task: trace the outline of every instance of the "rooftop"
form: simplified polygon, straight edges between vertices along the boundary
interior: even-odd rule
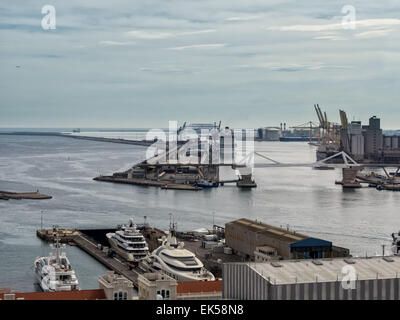
[[[177,290],[177,294],[195,293],[216,292],[222,292],[222,282],[221,280],[218,280],[214,281],[192,281],[178,282]]]
[[[258,221],[254,221],[244,218],[227,223],[226,226],[232,224],[239,225],[248,229],[249,231],[254,232],[272,237],[278,238],[281,240],[291,243],[297,242],[304,239],[310,238],[309,236],[290,230],[273,226]]]
[[[80,290],[70,291],[48,292],[31,292],[27,293],[17,292],[11,292],[7,294],[15,294],[15,299],[34,300],[104,300],[106,299],[105,295],[104,290],[100,289],[94,290]],[[4,296],[6,293],[0,293],[0,300],[4,300]]]
[[[278,262],[244,263],[259,274],[265,279],[274,284],[285,284],[341,281],[349,271],[342,273],[342,268],[346,266],[351,266],[355,268],[356,278],[359,280],[385,279],[396,278],[400,275],[400,256],[385,256],[386,257],[350,258],[318,259],[316,260],[283,260]]]
[[[99,283],[101,283],[106,287],[110,288],[114,286],[116,284],[125,284],[129,286],[133,286],[133,283],[128,279],[122,275],[117,274],[113,271],[108,271],[107,274],[103,275],[99,277]]]

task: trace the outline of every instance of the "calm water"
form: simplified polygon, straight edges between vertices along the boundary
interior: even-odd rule
[[[92,181],[94,176],[126,169],[144,158],[145,147],[52,137],[0,136],[0,190],[21,191],[33,191],[38,189],[43,193],[52,195],[54,199],[41,201],[23,200],[0,201],[0,286],[11,286],[14,290],[33,291],[33,262],[36,256],[49,253],[48,245],[36,238],[35,231],[40,225],[42,210],[44,226],[49,227],[56,224],[62,227],[86,228],[93,227],[110,227],[126,222],[132,216],[140,223],[146,215],[149,223],[163,229],[168,228],[169,212],[173,214],[180,230],[187,230],[211,226],[214,212],[216,223],[222,225],[227,222],[242,217],[261,220],[269,224],[287,226],[301,232],[331,241],[340,246],[348,247],[353,255],[380,254],[382,244],[390,245],[390,234],[400,228],[400,194],[386,191],[379,192],[368,188],[346,191],[333,183],[342,176],[339,170],[320,171],[309,168],[272,168],[256,169],[255,176],[258,188],[250,190],[241,190],[233,186],[228,186],[197,192],[166,190],[156,188],[114,184]],[[258,142],[255,148],[278,161],[298,163],[313,162],[315,158],[315,149],[306,143],[272,142]],[[68,247],[67,253],[76,270],[83,289],[98,288],[97,278],[107,270],[76,247]],[[223,177],[229,177],[234,174],[227,169]]]

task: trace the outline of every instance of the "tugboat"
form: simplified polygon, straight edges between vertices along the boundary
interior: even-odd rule
[[[61,252],[61,249],[66,247],[60,244],[58,234],[58,229],[54,228],[53,230],[55,238],[55,243],[50,246],[54,249],[55,253],[50,253],[49,256],[36,258],[34,262],[35,273],[40,287],[42,290],[46,292],[79,290],[79,283],[74,270],[71,265],[67,257],[65,252]]]
[[[144,237],[137,228],[136,224],[134,223],[132,218],[131,218],[128,225],[121,226],[119,230],[114,233],[107,233],[106,236],[111,246],[116,252],[119,255],[129,262],[133,262],[136,263],[145,258],[148,254],[149,250],[148,246]]]
[[[219,186],[220,185],[216,182],[211,181],[199,180],[199,181],[195,183],[195,186],[203,188],[214,188]]]

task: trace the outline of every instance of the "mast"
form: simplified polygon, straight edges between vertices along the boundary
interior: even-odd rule
[[[56,263],[59,264],[60,264],[60,258],[59,247],[60,247],[59,243],[59,239],[58,226],[54,226],[53,229],[53,233],[55,233],[55,237],[56,243],[55,242],[56,256]]]

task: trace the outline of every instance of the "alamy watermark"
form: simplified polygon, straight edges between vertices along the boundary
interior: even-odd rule
[[[161,129],[152,129],[147,132],[146,136],[146,140],[155,142],[146,150],[146,159],[152,159],[159,164],[177,163],[182,164],[202,164],[242,166],[250,168],[254,168],[254,129],[238,129],[200,128],[192,127],[178,128],[177,121],[169,121],[168,133]]]
[[[52,30],[56,29],[56,10],[54,6],[52,5],[46,5],[42,7],[41,12],[44,16],[41,21],[41,25],[44,31],[45,30]]]
[[[343,267],[341,271],[344,276],[342,279],[341,284],[342,288],[345,290],[352,290],[356,289],[356,271],[354,267],[350,265],[347,265]]]
[[[356,10],[354,6],[350,5],[346,5],[344,6],[343,6],[341,11],[344,15],[342,19],[342,28],[348,30],[350,29],[353,30],[356,28]]]

